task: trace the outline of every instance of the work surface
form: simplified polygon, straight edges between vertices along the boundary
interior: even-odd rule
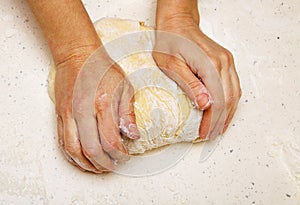
[[[0,0],[0,66],[1,70],[0,79],[1,96],[0,101],[0,136],[1,140],[0,151],[0,204],[156,204],[229,204],[295,205],[300,203],[300,158],[299,154],[300,146],[300,81],[299,59],[300,47],[300,4],[296,1],[233,1],[202,0],[199,2],[202,29],[212,38],[234,53],[237,70],[240,76],[243,93],[238,111],[229,130],[219,142],[212,154],[205,159],[200,155],[209,144],[195,144],[177,164],[157,174],[141,177],[133,177],[116,174],[95,175],[82,172],[68,163],[58,149],[54,108],[47,94],[47,77],[51,59],[49,51],[40,31],[25,1],[15,0]],[[154,25],[156,1],[99,1],[85,0],[84,2],[93,21],[103,17],[114,17],[145,21],[149,25]]]

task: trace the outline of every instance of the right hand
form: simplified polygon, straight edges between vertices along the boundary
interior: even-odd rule
[[[119,66],[115,63],[106,54],[104,58],[99,56],[100,61],[97,62],[97,69],[104,67],[110,66],[103,75],[99,83],[99,79],[91,77],[84,78],[84,82],[89,82],[97,86],[97,90],[94,96],[95,102],[91,107],[84,96],[93,92],[93,86],[76,89],[77,97],[82,96],[73,101],[74,96],[75,82],[83,65],[89,56],[94,52],[95,49],[80,49],[80,53],[74,55],[70,58],[57,65],[55,88],[56,108],[58,127],[58,137],[59,143],[65,155],[70,162],[84,171],[90,171],[96,173],[113,170],[117,161],[129,160],[129,155],[124,145],[123,145],[119,127],[124,135],[132,139],[139,139],[139,133],[137,128],[133,106],[133,88],[130,83],[126,80],[123,72]],[[94,113],[84,112],[88,109],[92,109]]]
[[[220,134],[225,132],[234,115],[237,108],[241,93],[239,78],[236,71],[232,54],[226,49],[212,40],[203,33],[199,27],[199,15],[197,7],[197,1],[184,0],[180,1],[164,0],[159,0],[157,8],[157,24],[156,41],[153,56],[158,66],[167,76],[176,82],[199,109],[204,110],[203,117],[200,125],[199,134],[200,139],[214,139]]]

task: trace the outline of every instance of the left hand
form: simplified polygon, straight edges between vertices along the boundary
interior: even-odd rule
[[[120,131],[127,137],[133,139],[139,138],[139,134],[135,119],[133,103],[134,103],[133,88],[126,78],[124,73],[117,63],[112,60],[105,51],[103,56],[98,52],[94,52],[98,47],[86,48],[82,45],[80,49],[72,52],[73,57],[65,60],[57,65],[55,88],[56,109],[58,124],[58,139],[63,152],[68,160],[83,171],[88,171],[98,173],[114,170],[116,166],[115,162],[129,160],[129,155],[121,137]]]

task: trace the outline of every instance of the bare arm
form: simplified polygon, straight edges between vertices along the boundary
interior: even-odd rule
[[[82,52],[85,52],[86,48],[94,50],[100,46],[101,42],[99,39],[91,21],[81,1],[79,0],[27,0],[40,25],[53,56],[55,63],[58,64],[78,54],[82,55]],[[79,31],[85,31],[83,32],[77,32]]]

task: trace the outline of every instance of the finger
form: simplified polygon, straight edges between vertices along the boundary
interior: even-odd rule
[[[222,125],[218,123],[216,124],[220,127],[216,127],[211,131],[211,135],[210,138],[214,138],[219,134],[223,133],[223,131],[228,122],[228,118],[232,110],[235,105],[234,94],[233,96],[234,91],[229,64],[225,60],[225,64],[224,62],[221,63],[222,67],[220,75],[221,75],[222,83],[224,92],[225,104],[225,110],[223,111],[225,116],[225,120],[223,124]]]
[[[204,111],[199,131],[201,140],[202,139],[213,139],[220,133],[223,128],[225,122],[226,114],[226,107],[222,81],[216,71],[214,72],[207,72],[210,74],[202,76],[202,79],[207,88],[210,92],[212,95],[213,103],[210,108]],[[205,72],[200,69],[198,71],[198,75],[199,75],[203,72]],[[216,68],[211,68],[214,69]]]
[[[231,109],[228,114],[223,131],[221,132],[224,133],[226,131],[229,125],[232,120],[237,109],[239,100],[241,96],[241,90],[239,82],[239,79],[233,64],[233,69],[230,70],[232,82],[231,83],[233,86],[233,95],[232,93],[233,99],[233,105]]]
[[[204,111],[200,126],[199,131],[200,139],[215,139],[217,136],[221,131],[224,126],[225,118],[225,112],[221,110],[223,110],[223,109],[213,104],[210,108]]]
[[[75,121],[71,118],[67,116],[63,118],[64,128],[64,149],[67,155],[80,167],[85,170],[93,172],[98,172],[102,170],[97,170],[86,158],[83,154],[81,150],[82,150],[78,135],[78,133]]]
[[[207,109],[212,103],[211,97],[208,91],[201,81],[195,75],[191,70],[187,64],[178,58],[174,56],[164,54],[156,52],[153,53],[156,62],[162,71],[170,78],[176,82],[187,95],[192,102],[201,110]]]
[[[223,129],[226,117],[226,107],[224,89],[224,81],[223,77],[221,73],[218,72],[222,70],[222,68],[216,66],[223,66],[218,63],[214,63],[203,53],[199,52],[198,58],[193,57],[189,61],[190,64],[194,66],[195,71],[197,75],[203,82],[212,97],[213,103],[209,109],[204,111],[199,133],[201,139],[214,139]]]
[[[98,103],[98,108],[100,108],[97,114],[98,130],[100,134],[100,140],[103,148],[106,153],[113,159],[119,161],[124,161],[129,159],[129,156],[127,150],[124,145],[122,141],[123,141],[120,134],[119,126],[119,122],[118,105],[120,101],[120,94],[116,94],[112,100],[109,96]]]
[[[61,116],[57,115],[57,127],[58,137],[58,141],[59,147],[63,149],[64,145],[64,131],[63,122]]]
[[[136,119],[134,111],[134,90],[133,88],[128,81],[124,81],[124,87],[119,105],[119,111],[120,121],[119,126],[123,134],[129,138],[134,139],[138,139],[140,138],[140,134],[136,123]]]
[[[199,107],[206,110],[204,111],[202,120],[200,126],[199,134],[201,139],[206,139],[210,133],[215,127],[217,122],[220,115],[220,109],[218,103],[213,102],[212,98],[208,92],[206,88],[202,83],[196,76],[198,71],[195,72],[195,75],[188,66],[177,58],[173,57],[174,60],[169,60],[168,64],[160,67],[169,77],[178,83],[178,84],[183,90],[190,98],[194,102],[196,101]],[[213,92],[219,88],[215,88],[214,81],[216,80],[212,79],[210,81],[209,77],[213,78],[208,75],[208,77],[205,77],[205,81],[210,82],[210,87]],[[205,96],[201,99],[203,93]],[[207,99],[201,101],[205,97]],[[164,59],[169,58],[169,55]],[[218,90],[217,94],[221,92]],[[197,101],[197,97],[199,100]],[[216,94],[213,95],[216,96]]]
[[[224,124],[224,128],[222,130],[222,135],[228,127],[231,120],[235,111],[234,107],[236,106],[236,99],[234,95],[234,91],[232,85],[232,79],[231,81],[230,79],[231,90],[230,90],[228,95],[230,95],[226,97],[226,119]],[[231,79],[231,77],[229,78]]]
[[[83,155],[99,170],[107,171],[108,170],[112,170],[116,167],[114,163],[110,158],[103,150],[100,141],[100,139],[97,127],[97,123],[96,119],[92,116],[84,116],[78,117],[77,115],[76,120],[78,129],[82,148]]]
[[[211,124],[212,114],[212,107],[209,108],[203,112],[202,118],[200,123],[199,132],[199,138],[203,140],[206,139],[208,139],[208,136],[211,129],[211,126],[212,122]]]
[[[232,78],[233,87],[234,87],[238,97],[239,98],[241,97],[242,93],[240,85],[240,81],[234,64],[233,62],[231,69],[230,70]]]
[[[78,167],[78,166],[69,155],[65,152],[64,145],[64,130],[63,121],[61,117],[61,116],[58,115],[57,118],[57,125],[58,137],[58,141],[59,147],[63,153],[66,159],[73,165]],[[81,170],[83,169],[81,168],[80,168]]]
[[[238,75],[236,71],[235,65],[233,63],[232,68],[233,69],[230,69],[232,81],[233,88],[234,92],[234,96],[236,97],[236,103],[238,103],[241,97],[242,93],[242,91],[240,85],[240,81]]]
[[[230,123],[231,122],[235,112],[236,108],[235,106],[234,108],[232,108],[229,112],[226,120],[225,123],[224,127],[222,131],[222,134],[224,134],[228,128]]]
[[[216,118],[218,120],[214,123],[215,125],[211,131],[209,133],[208,138],[214,140],[220,133],[221,135],[221,132],[224,127],[225,119],[226,116],[225,111],[226,113],[225,109],[220,115],[220,116]]]
[[[205,51],[201,49],[201,41],[199,45],[191,41],[184,38],[168,34],[157,35],[157,39],[163,39],[162,43],[157,44],[158,48],[155,50],[161,50],[166,53],[175,52],[167,48],[169,47],[164,45],[164,41],[169,43],[168,39],[170,39],[178,45],[180,45],[180,49],[179,53],[189,67],[191,72],[195,75],[200,79],[201,79],[206,88],[207,92],[212,96],[209,99],[213,101],[213,103],[209,109],[204,112],[203,117],[203,121],[201,122],[199,135],[201,139],[207,138],[210,133],[214,130],[219,129],[224,125],[225,119],[225,115],[223,111],[225,110],[225,104],[224,93],[222,83],[219,72],[221,69],[220,62],[213,62],[209,55]],[[190,74],[187,79],[193,79]],[[166,73],[169,77],[171,75]],[[162,46],[158,45],[162,44]],[[219,60],[218,58],[215,59]]]

